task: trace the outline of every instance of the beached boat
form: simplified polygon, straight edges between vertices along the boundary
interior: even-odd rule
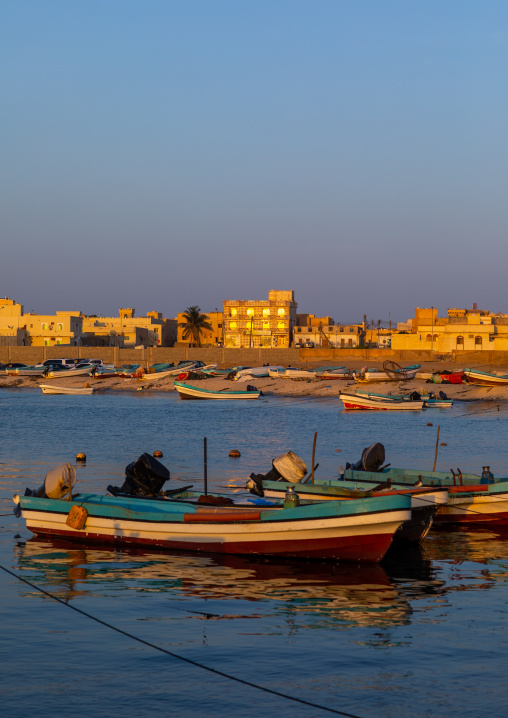
[[[53,369],[47,372],[46,377],[50,379],[55,378],[64,378],[74,376],[87,375],[91,372],[96,370],[96,365],[90,364],[77,368],[65,368]]]
[[[193,370],[198,366],[199,362],[195,361],[184,361],[186,362],[181,362],[176,366],[169,369],[153,373],[145,373],[139,377],[142,380],[156,381],[165,378],[178,375]]]
[[[316,371],[307,370],[296,368],[289,367],[285,369],[278,368],[276,369],[270,369],[268,375],[273,378],[281,378],[292,379],[307,378],[312,379],[316,378]]]
[[[175,381],[174,385],[179,394],[182,399],[224,400],[258,399],[262,392],[255,390],[256,391],[249,390],[243,391],[231,390],[227,389],[221,390],[212,390],[192,385],[179,381]]]
[[[41,384],[39,385],[44,395],[45,394],[91,394],[94,392],[94,388],[89,386],[81,387],[67,387],[52,385],[54,384],[48,385]]]
[[[412,411],[417,411],[422,409],[424,404],[423,400],[412,400],[405,396],[400,395],[396,396],[376,394],[369,392],[346,392],[340,391],[340,398],[343,403],[346,410],[376,410],[403,411],[407,410]]]
[[[280,556],[296,558],[375,562],[380,561],[386,553],[399,526],[411,518],[411,497],[403,495],[386,496],[343,502],[330,501],[289,508],[232,510],[228,507],[206,507],[184,502],[168,500],[129,498],[80,493],[69,500],[15,495],[14,500],[29,530],[38,535],[71,539],[89,544],[94,542],[117,544],[148,545],[161,548],[231,554]]]
[[[323,367],[316,370],[316,378],[323,380],[353,380],[354,376],[353,372],[347,367]]]
[[[42,376],[47,369],[47,367],[39,366],[28,366],[24,367],[20,367],[8,369],[6,371],[7,374],[11,376]]]
[[[508,385],[508,375],[503,375],[495,374],[473,369],[468,369],[464,369],[464,374],[468,382],[472,384],[491,386]]]
[[[280,366],[264,366],[262,367],[257,367],[247,368],[237,371],[237,372],[234,378],[236,381],[241,380],[245,381],[252,377],[268,377],[270,371],[284,371],[284,367]]]
[[[385,362],[384,370],[374,369],[363,369],[355,373],[354,377],[356,381],[365,382],[404,381],[414,379],[416,375],[421,367],[419,364],[404,367],[400,367],[392,362]],[[388,364],[393,364],[391,369]]]

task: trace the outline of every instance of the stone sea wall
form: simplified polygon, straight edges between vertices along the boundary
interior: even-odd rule
[[[437,361],[459,363],[463,366],[474,366],[501,365],[508,364],[508,352],[499,351],[453,352],[452,354],[442,355],[428,351],[397,351],[390,349],[366,348],[343,348],[339,349],[327,348],[304,349],[292,348],[268,349],[240,349],[209,347],[200,348],[178,347],[157,347],[138,349],[57,346],[43,347],[0,346],[0,362],[19,362],[29,365],[33,365],[51,358],[95,358],[118,365],[126,363],[138,363],[146,365],[162,362],[176,362],[189,359],[200,359],[206,363],[216,363],[229,366],[244,365],[248,366],[268,364],[279,365],[320,363],[341,364],[350,361],[365,361],[365,363],[379,364],[386,360],[407,364]]]

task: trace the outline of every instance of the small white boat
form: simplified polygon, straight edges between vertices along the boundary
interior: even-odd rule
[[[414,379],[416,375],[421,367],[421,365],[415,365],[404,367],[400,367],[393,363],[394,369],[385,369],[381,370],[377,369],[367,369],[361,370],[355,374],[355,380],[359,382],[374,382],[397,381],[405,381]]]
[[[64,369],[52,370],[47,373],[46,378],[59,378],[75,376],[86,375],[88,374],[96,368],[96,365],[91,364],[78,368]]]
[[[378,395],[366,392],[358,392],[354,393],[340,392],[340,398],[343,403],[346,410],[405,410],[414,411],[422,410],[424,404],[423,400],[412,400],[400,396]]]
[[[310,378],[314,379],[316,376],[316,372],[297,368],[288,367],[287,369],[283,370],[269,370],[269,376],[273,378],[284,378],[288,379],[305,378]]]
[[[44,395],[45,394],[91,394],[95,391],[93,387],[65,387],[53,385],[45,385],[41,384],[40,387]]]
[[[261,393],[260,391],[248,391],[214,390],[207,389],[187,384],[179,381],[175,381],[175,388],[182,399],[224,400],[239,400],[247,399],[249,400],[258,399]]]
[[[234,379],[237,380],[241,380],[243,376],[248,377],[250,376],[255,377],[267,377],[270,375],[270,371],[284,371],[284,367],[280,366],[265,366],[263,367],[258,367],[248,368],[238,371]]]

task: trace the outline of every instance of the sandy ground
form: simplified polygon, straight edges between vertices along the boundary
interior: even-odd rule
[[[245,390],[248,384],[254,385],[267,396],[296,397],[338,397],[341,390],[346,391],[369,388],[378,393],[398,393],[416,390],[422,392],[434,391],[437,395],[440,389],[453,399],[463,401],[508,401],[508,387],[487,387],[464,384],[432,384],[418,378],[398,385],[394,382],[359,383],[345,380],[288,379],[257,378],[244,383],[217,378],[202,380],[189,380],[189,382],[208,389]],[[141,391],[150,392],[175,391],[173,378],[157,379],[155,374],[146,379],[116,377],[101,379],[94,379],[90,377],[61,377],[54,379],[0,375],[0,388],[28,387],[36,389],[39,384],[52,384],[70,387],[82,387],[86,382],[98,392],[123,391]],[[419,372],[434,373],[444,370],[457,371],[465,368],[452,362],[424,362]],[[365,361],[351,361],[346,365],[353,370],[357,370],[365,366]],[[508,367],[496,367],[497,373],[508,373]],[[477,366],[473,367],[489,372],[490,366]],[[305,365],[305,369],[318,368],[319,364]],[[369,364],[369,368],[381,368],[380,364]]]

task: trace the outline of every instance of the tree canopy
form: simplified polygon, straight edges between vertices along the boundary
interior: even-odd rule
[[[184,320],[185,321],[179,322],[179,327],[183,328],[182,336],[184,340],[191,338],[193,344],[196,344],[199,348],[201,345],[201,335],[204,330],[213,331],[213,327],[210,323],[208,315],[202,314],[199,306],[195,305],[187,308],[183,314]]]

